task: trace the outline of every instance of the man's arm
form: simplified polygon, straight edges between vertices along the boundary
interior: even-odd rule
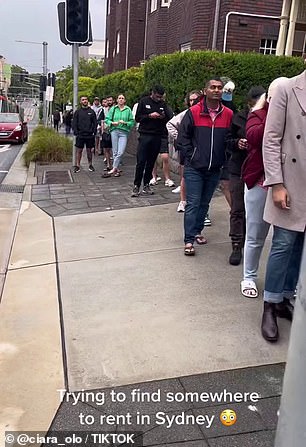
[[[76,110],[73,115],[72,124],[72,128],[74,135],[77,135],[79,130],[78,129],[78,110]]]
[[[96,114],[95,111],[92,115],[92,130],[94,135],[96,135],[97,131],[97,123],[98,125],[97,120]]]
[[[193,118],[190,110],[188,110],[182,120],[178,133],[177,144],[178,150],[180,150],[184,158],[185,158],[192,154],[193,150],[193,145],[192,138],[193,140],[194,127]]]
[[[139,123],[147,120],[151,118],[149,118],[149,113],[147,112],[151,109],[147,109],[146,110],[145,105],[143,100],[140,100],[137,108],[135,117],[135,121]]]
[[[286,121],[287,103],[288,99],[286,90],[284,85],[280,84],[275,93],[269,107],[263,141],[263,157],[265,173],[265,186],[272,186],[272,195],[275,206],[284,209],[288,209],[290,206],[290,202],[289,195],[285,187],[281,162],[282,142]]]

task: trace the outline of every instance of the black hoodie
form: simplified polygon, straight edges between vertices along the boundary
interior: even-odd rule
[[[140,123],[138,130],[140,134],[146,134],[163,135],[167,133],[166,128],[166,123],[173,117],[173,113],[164,101],[156,102],[149,96],[146,97],[142,98],[139,102],[136,113],[135,120]],[[149,118],[149,114],[154,112],[160,113],[164,112],[165,116],[163,119],[157,119]]]
[[[238,143],[239,139],[246,138],[246,126],[247,118],[249,113],[249,109],[247,107],[234,115],[233,118],[229,134],[227,140],[228,164],[228,170],[231,175],[241,176],[241,168],[244,161],[247,155],[247,150],[240,150],[238,147]]]
[[[73,131],[75,135],[83,137],[91,137],[95,135],[97,130],[97,120],[95,111],[88,107],[82,107],[75,112],[73,119]]]

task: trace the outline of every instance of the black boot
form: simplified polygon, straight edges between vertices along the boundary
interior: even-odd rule
[[[232,265],[239,265],[241,261],[242,257],[242,253],[241,244],[236,242],[234,243],[232,243],[232,252],[229,258],[229,263]]]
[[[284,299],[283,302],[279,303],[278,302],[275,306],[276,312],[277,317],[284,318],[290,321],[292,321],[293,317],[294,306],[290,303],[290,300],[286,299]]]
[[[277,319],[276,314],[276,307],[275,303],[264,302],[264,310],[262,318],[262,322],[261,329],[262,335],[265,339],[266,340],[270,342],[275,342],[277,341],[279,336],[278,331]]]

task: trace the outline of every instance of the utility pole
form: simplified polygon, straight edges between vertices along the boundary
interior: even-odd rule
[[[48,70],[47,69],[47,48],[48,44],[45,40],[42,44],[43,46],[43,76],[47,77]],[[47,126],[48,120],[48,108],[46,98],[46,91],[44,91],[43,100],[43,118],[45,126]]]
[[[73,77],[73,109],[74,113],[77,109],[78,105],[78,82],[79,60],[79,44],[77,43],[73,43],[72,46],[72,55]],[[76,154],[74,148],[73,150],[73,166],[77,165],[76,164]]]

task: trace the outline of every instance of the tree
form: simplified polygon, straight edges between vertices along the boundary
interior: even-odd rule
[[[69,66],[57,72],[56,75],[57,83],[56,81],[55,102],[58,104],[63,104],[68,102],[72,98],[73,92],[73,82],[69,82],[73,80],[73,70],[71,66]],[[97,79],[101,78],[104,74],[104,61],[90,60],[88,61],[82,57],[79,62],[79,77],[83,77],[88,78]],[[86,94],[90,95],[91,91]]]

